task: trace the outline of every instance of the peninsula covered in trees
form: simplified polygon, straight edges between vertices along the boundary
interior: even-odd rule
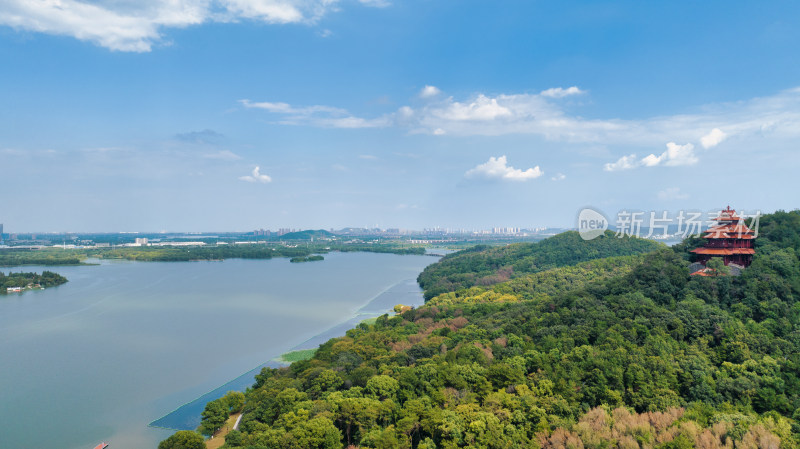
[[[0,251],[0,266],[45,265],[77,265],[85,263],[86,259],[92,258],[171,262],[178,261],[221,260],[234,258],[245,259],[269,259],[278,257],[301,258],[338,251],[343,252],[366,252],[419,255],[425,254],[425,248],[420,245],[412,245],[395,242],[354,243],[338,242],[275,243],[261,242],[247,242],[242,244],[208,244],[193,246],[129,246],[94,248],[69,248],[65,249],[54,247],[39,249],[26,249],[8,248]]]
[[[506,448],[729,448],[792,449],[800,445],[800,210],[763,216],[754,262],[738,276],[689,276],[687,245],[646,247],[643,242],[606,236],[594,244],[563,235],[529,246],[472,249],[444,258],[420,276],[428,300],[427,305],[363,324],[320,346],[313,357],[280,369],[263,369],[245,396],[240,430],[229,433],[225,447],[234,448]]]
[[[77,250],[64,250],[56,248],[40,249],[18,248],[5,248],[0,253],[0,266],[10,267],[11,266],[36,265],[49,266],[80,265],[86,257],[85,252]]]

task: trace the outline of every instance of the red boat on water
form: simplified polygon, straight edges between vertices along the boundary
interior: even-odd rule
[[[95,449],[106,449],[109,445],[108,443],[104,442],[103,442],[92,448]]]

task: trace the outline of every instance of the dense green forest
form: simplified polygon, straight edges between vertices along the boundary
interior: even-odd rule
[[[23,273],[13,273],[5,274],[0,271],[0,293],[6,293],[7,288],[18,287],[25,287],[29,285],[38,285],[45,288],[60,285],[67,282],[66,278],[56,273],[48,271],[44,271],[40,274],[31,272]]]
[[[479,246],[445,256],[440,262],[429,266],[418,276],[418,282],[425,292],[425,298],[429,299],[439,294],[476,286],[497,284],[513,278],[554,268],[600,258],[646,253],[663,246],[662,244],[648,240],[627,237],[623,238],[616,238],[613,232],[607,231],[604,235],[589,241],[584,241],[577,232],[569,231],[535,243],[518,243],[497,247]]]
[[[281,369],[263,369],[246,395],[241,428],[226,437],[226,447],[255,449],[368,447],[375,448],[613,448],[753,448],[788,449],[800,446],[800,229],[800,210],[762,216],[758,250],[752,265],[739,276],[689,277],[685,244],[641,254],[641,248],[624,240],[607,239],[622,245],[619,251],[607,250],[616,257],[580,262],[588,242],[562,238],[555,247],[574,255],[560,267],[536,270],[488,286],[462,285],[432,298],[425,306],[363,324],[320,346],[312,358]],[[497,249],[485,248],[466,252],[471,260],[498,258]],[[446,271],[430,270],[455,280],[458,271],[451,263]],[[494,267],[514,265],[513,257]],[[481,276],[490,271],[478,264]]]
[[[0,251],[0,266],[42,265],[48,266],[67,265],[79,265],[86,256],[82,251],[68,250],[57,248],[39,250],[7,248]]]

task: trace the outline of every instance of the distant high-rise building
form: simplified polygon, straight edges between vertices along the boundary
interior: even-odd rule
[[[0,243],[2,243],[4,242],[3,233],[3,225],[4,224],[0,223]]]

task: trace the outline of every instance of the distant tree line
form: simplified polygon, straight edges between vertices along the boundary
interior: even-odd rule
[[[39,250],[31,249],[21,249],[7,248],[0,251],[0,266],[42,265],[48,266],[65,265],[79,265],[85,256],[82,252],[72,250],[56,249],[43,249]]]
[[[320,255],[311,255],[313,256],[294,257],[290,259],[291,264],[292,263],[299,263],[316,261],[320,261],[324,260],[324,257]]]

